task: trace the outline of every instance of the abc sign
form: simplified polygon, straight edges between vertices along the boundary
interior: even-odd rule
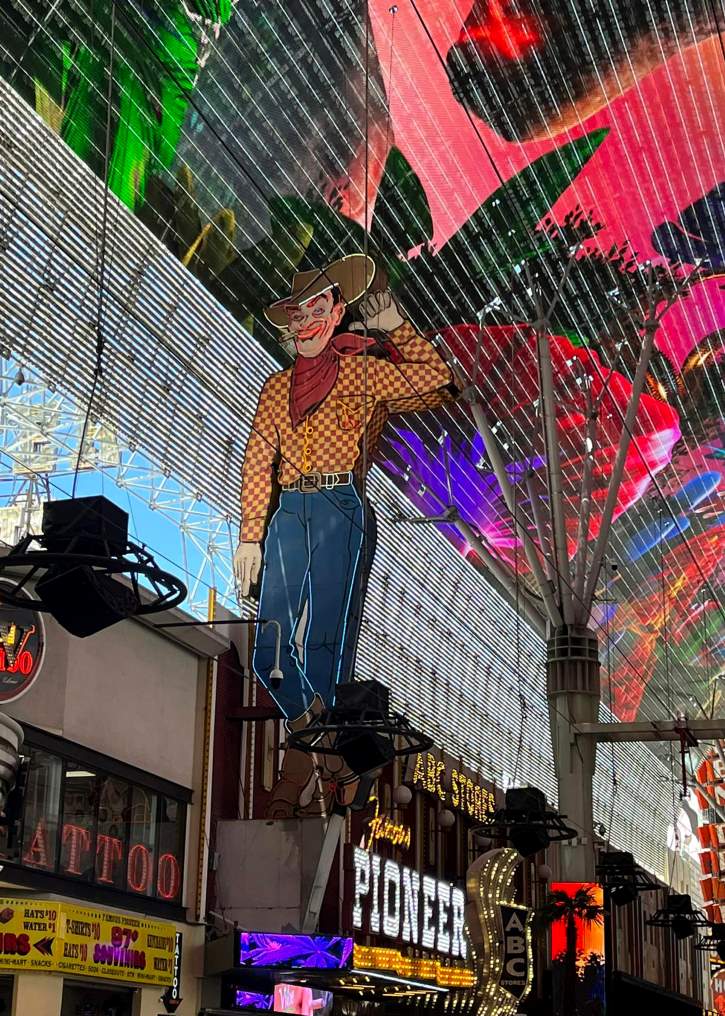
[[[526,909],[513,906],[501,906],[501,912],[504,934],[504,950],[503,969],[500,981],[501,986],[517,998],[521,998],[528,986],[529,970],[527,932],[529,913]]]

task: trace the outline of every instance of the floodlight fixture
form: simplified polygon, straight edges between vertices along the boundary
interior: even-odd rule
[[[334,704],[323,712],[308,726],[302,730],[290,733],[288,740],[289,746],[319,756],[337,756],[342,758],[349,773],[338,782],[343,784],[356,782],[360,776],[376,772],[397,757],[403,757],[429,750],[433,743],[431,738],[415,730],[404,715],[390,712],[389,690],[377,680],[345,682],[338,686]]]

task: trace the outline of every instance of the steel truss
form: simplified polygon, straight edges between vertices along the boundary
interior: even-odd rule
[[[84,414],[70,399],[42,384],[28,367],[21,368],[11,355],[0,363],[0,542],[11,546],[40,523],[40,506],[44,500],[70,493],[79,450]],[[205,502],[196,492],[191,492],[166,469],[159,468],[137,448],[129,448],[106,422],[93,417],[89,424],[79,467],[85,477],[96,473],[101,489],[107,485],[128,492],[132,529],[134,525],[134,501],[159,515],[178,535],[178,560],[165,562],[183,576],[189,587],[188,609],[200,616],[206,616],[209,586],[216,588],[219,601],[236,607],[236,593],[231,561],[232,538],[231,519]]]

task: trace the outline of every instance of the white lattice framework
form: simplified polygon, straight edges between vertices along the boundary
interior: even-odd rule
[[[0,371],[0,542],[12,546],[24,533],[39,529],[41,502],[71,491],[85,414],[65,396],[36,380],[30,367],[20,368],[12,355],[4,359]],[[195,613],[206,617],[208,587],[213,586],[222,602],[235,605],[235,589],[231,563],[231,520],[189,491],[166,469],[157,468],[138,448],[123,447],[116,433],[106,422],[94,417],[89,421],[80,467],[85,479],[93,473],[99,490],[114,487],[128,492],[133,535],[135,501],[160,515],[178,537],[178,557],[164,563],[186,579],[190,594],[186,605]]]

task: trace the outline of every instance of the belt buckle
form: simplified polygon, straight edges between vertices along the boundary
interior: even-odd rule
[[[312,471],[312,472],[304,474],[300,477],[300,482],[299,490],[303,493],[311,493],[321,489],[322,481],[322,474],[318,471]]]

